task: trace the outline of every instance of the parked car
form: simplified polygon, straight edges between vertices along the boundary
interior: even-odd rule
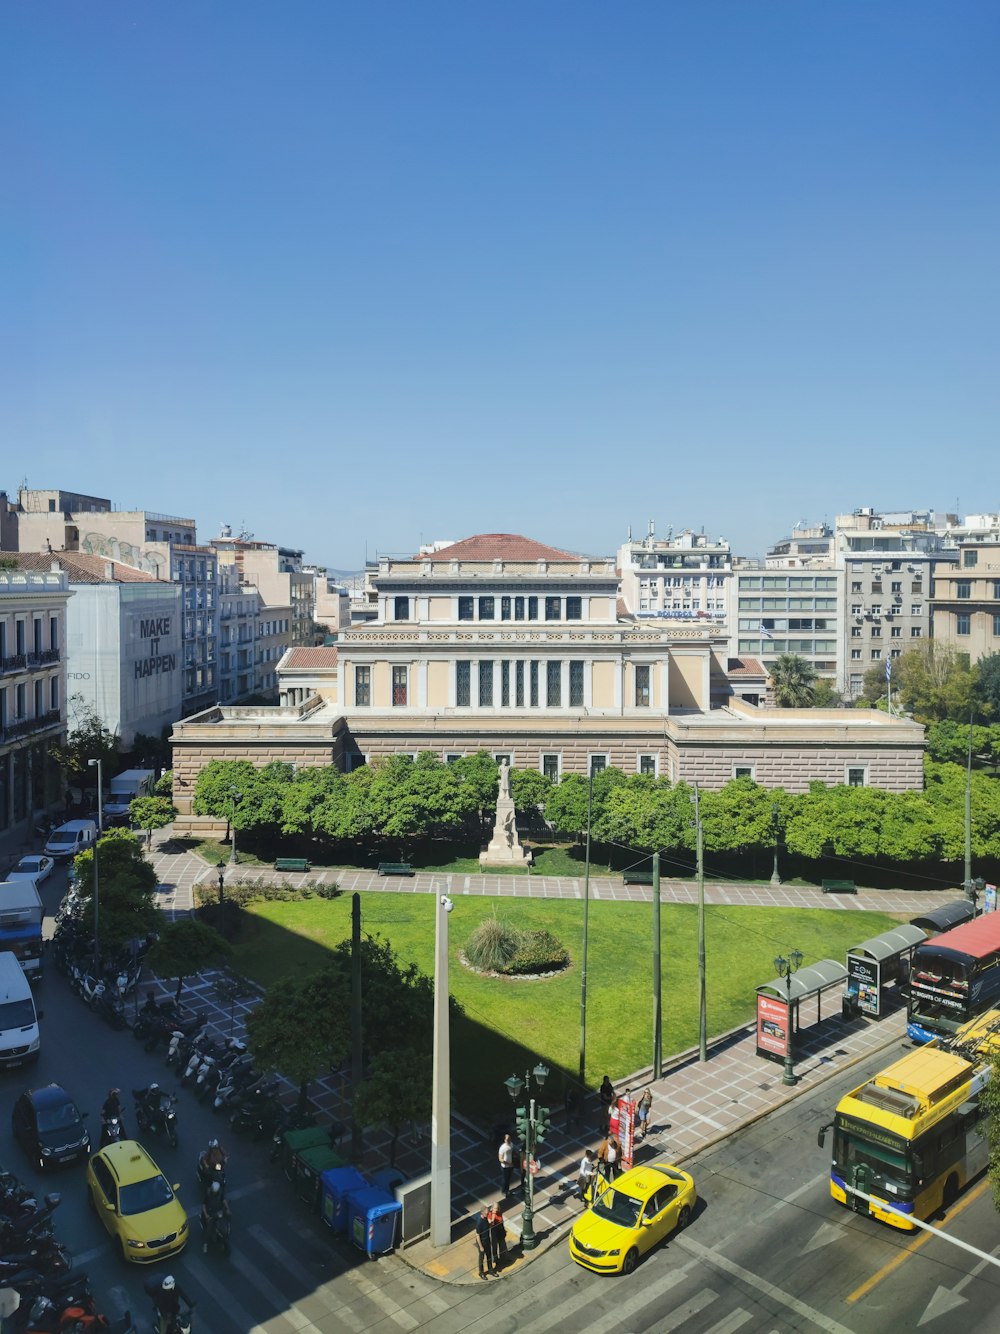
[[[13,1134],[29,1159],[40,1169],[66,1164],[88,1155],[90,1150],[90,1136],[84,1124],[84,1116],[66,1090],[57,1084],[52,1083],[41,1087],[27,1090],[15,1102],[12,1114]]]
[[[44,848],[45,854],[57,860],[68,860],[90,847],[97,841],[98,832],[96,823],[88,818],[68,821],[51,832]]]
[[[577,1263],[597,1273],[631,1273],[642,1255],[653,1249],[672,1231],[686,1227],[692,1215],[697,1199],[693,1176],[676,1167],[663,1162],[634,1168],[624,1173],[611,1184],[601,1181],[596,1201],[573,1226],[569,1239],[570,1254]]]
[[[178,1186],[170,1184],[146,1150],[136,1140],[122,1140],[102,1148],[90,1158],[87,1169],[87,1180],[90,1202],[105,1228],[118,1245],[123,1259],[130,1263],[149,1264],[181,1251],[187,1243],[189,1234],[186,1212],[177,1195]]]
[[[43,854],[22,857],[15,867],[7,873],[7,879],[27,878],[32,879],[40,884],[50,875],[54,865],[53,859]]]

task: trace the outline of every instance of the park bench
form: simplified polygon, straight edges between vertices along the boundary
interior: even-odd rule
[[[848,880],[831,880],[823,879],[821,883],[823,893],[836,893],[857,894],[857,889],[855,882]]]
[[[410,864],[401,862],[396,863],[390,862],[383,862],[378,864],[377,873],[380,876],[413,876],[414,872]]]
[[[622,878],[625,885],[637,884],[648,885],[653,885],[653,873],[651,870],[637,869],[628,869],[623,872]]]
[[[274,869],[277,871],[301,871],[305,872],[310,870],[310,862],[304,858],[277,858],[274,863]]]

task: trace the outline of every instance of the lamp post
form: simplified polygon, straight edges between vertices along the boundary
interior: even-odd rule
[[[774,887],[781,884],[778,866],[779,841],[781,830],[781,818],[778,803],[773,803],[771,809],[771,829],[773,844],[773,867],[770,882]]]
[[[979,898],[985,887],[985,881],[982,877],[970,878],[963,883],[963,888],[966,896],[972,905],[974,916],[978,915],[978,904]]]
[[[241,799],[242,795],[234,786],[230,790],[231,816],[230,821],[231,847],[229,859],[230,866],[238,864],[236,841],[236,829],[235,825],[236,803]]]
[[[98,832],[103,833],[103,761],[99,758],[92,758],[88,760],[88,767],[96,767],[98,772],[97,817]]]
[[[93,867],[94,871],[93,882],[94,920],[94,967],[95,979],[99,974],[99,869],[98,865],[99,857],[99,837],[93,845]],[[97,766],[98,776],[98,834],[103,832],[103,780],[102,771],[103,767],[101,758],[91,758],[88,762],[89,767]]]
[[[522,1250],[526,1252],[536,1248],[537,1242],[533,1227],[533,1168],[535,1151],[551,1127],[551,1114],[549,1108],[537,1105],[534,1097],[530,1097],[526,1105],[516,1108],[516,1124],[524,1146],[525,1168],[522,1177],[524,1204],[522,1216]],[[522,1091],[529,1092],[532,1076],[540,1093],[549,1074],[549,1069],[540,1061],[531,1072],[527,1072],[523,1081],[515,1074],[503,1082],[515,1104]]]
[[[217,864],[217,873],[219,897],[219,905],[220,909],[224,908],[224,887],[225,863],[220,860]]]
[[[786,984],[787,1010],[787,1026],[785,1059],[782,1083],[787,1086],[794,1086],[797,1081],[793,1066],[792,1004],[791,999],[791,976],[800,968],[804,957],[800,950],[791,950],[787,959],[780,955],[775,958],[774,964],[778,977],[784,977]]]
[[[448,916],[455,905],[447,895],[435,895],[435,954],[432,1067],[431,1164],[431,1209],[430,1226],[432,1246],[447,1246],[451,1241],[450,1058],[449,962],[449,939]]]

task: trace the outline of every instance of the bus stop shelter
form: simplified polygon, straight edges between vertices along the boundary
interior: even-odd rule
[[[883,989],[888,982],[905,982],[909,973],[909,958],[913,948],[927,938],[927,933],[919,926],[911,924],[900,926],[849,949],[846,956],[847,985],[844,1007],[845,1017],[852,1018],[859,1013],[881,1018],[883,1002]]]
[[[911,925],[921,928],[929,936],[943,932],[972,919],[974,915],[974,907],[970,901],[963,899],[943,906],[911,919]]]
[[[815,997],[816,1015],[806,1026],[821,1022],[822,994],[834,987],[841,987],[847,976],[847,969],[835,960],[827,959],[801,969],[787,977],[779,977],[757,987],[756,1053],[771,1060],[783,1061],[792,1046],[793,1036],[802,1026],[801,1004]]]

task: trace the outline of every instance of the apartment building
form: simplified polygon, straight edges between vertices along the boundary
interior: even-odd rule
[[[987,541],[984,534],[982,539],[960,542],[956,562],[935,562],[933,577],[933,589],[930,601],[933,639],[969,656],[973,664],[983,657],[1000,651],[1000,540]]]
[[[219,537],[213,539],[212,546],[220,558],[237,567],[243,583],[256,587],[260,594],[267,619],[273,622],[289,620],[288,637],[284,647],[314,644],[315,579],[312,573],[302,567],[302,551],[255,540],[247,536],[233,537],[226,524]]]
[[[21,569],[8,557],[0,561],[0,849],[10,849],[22,841],[34,813],[41,813],[61,803],[61,776],[52,756],[52,746],[65,741],[67,728],[66,631],[67,606],[71,595],[66,573],[59,568]]]
[[[647,536],[636,542],[630,537],[618,550],[617,561],[620,574],[620,595],[628,611],[640,617],[666,616],[677,619],[703,619],[728,624],[733,568],[733,559],[729,544],[722,538],[713,541],[704,534],[687,530],[675,536],[671,533],[665,539],[657,539],[651,522]]]

